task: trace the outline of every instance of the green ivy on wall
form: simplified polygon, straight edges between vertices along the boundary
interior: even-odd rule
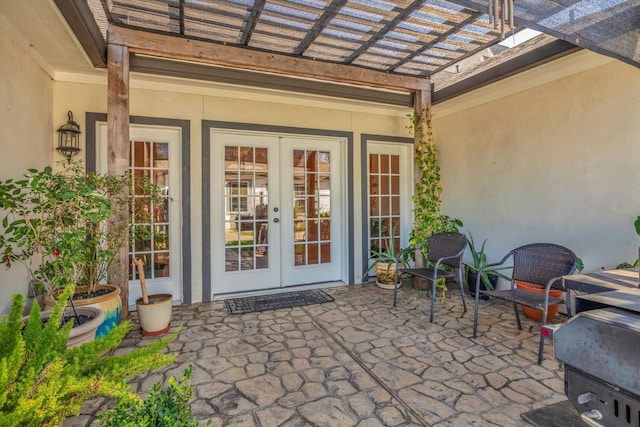
[[[461,220],[440,214],[442,187],[436,147],[432,129],[431,114],[427,113],[426,123],[427,127],[426,132],[420,115],[414,112],[413,114],[408,114],[411,123],[407,127],[410,133],[419,139],[415,152],[415,161],[419,176],[415,184],[414,193],[412,197],[414,208],[414,220],[409,241],[411,245],[416,245],[424,241],[432,234],[445,231],[457,231],[463,224]],[[442,291],[442,300],[446,298],[446,288],[445,279],[438,279],[436,286]]]
[[[456,231],[464,224],[459,220],[440,213],[442,188],[440,173],[440,168],[438,164],[437,153],[430,114],[426,121],[427,127],[426,132],[418,113],[408,114],[411,124],[407,127],[412,134],[420,139],[415,151],[415,162],[420,175],[416,183],[412,198],[414,206],[414,219],[413,228],[410,235],[410,241],[412,245],[421,243],[434,233],[445,231]]]

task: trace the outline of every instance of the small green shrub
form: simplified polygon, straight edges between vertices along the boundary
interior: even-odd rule
[[[123,355],[112,357],[101,355],[117,347],[131,328],[131,321],[123,322],[103,337],[67,350],[66,345],[73,321],[61,326],[63,310],[73,291],[73,286],[67,286],[59,297],[51,315],[43,325],[38,304],[33,305],[28,321],[24,324],[22,317],[24,306],[24,295],[14,295],[10,314],[0,320],[0,405],[0,427],[56,426],[69,416],[78,414],[81,406],[85,401],[101,395],[118,396],[124,388],[123,380],[175,361],[175,356],[160,353],[176,335],[178,331],[169,337]]]
[[[177,382],[173,376],[169,380],[169,387],[161,390],[160,383],[155,383],[149,392],[147,398],[143,400],[136,394],[123,391],[118,397],[118,403],[116,408],[100,413],[99,420],[101,425],[107,427],[198,427],[198,420],[191,413],[189,405],[193,393],[190,384],[192,377],[192,366],[190,365],[184,372],[183,376]]]

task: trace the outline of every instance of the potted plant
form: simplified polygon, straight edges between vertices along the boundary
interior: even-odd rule
[[[121,216],[118,211],[127,205],[134,215],[149,215],[150,198],[158,197],[159,192],[145,181],[136,182],[135,198],[128,190],[133,187],[130,175],[116,176],[103,175],[84,171],[79,163],[73,163],[58,172],[47,166],[43,170],[29,169],[23,179],[0,181],[0,206],[7,212],[2,223],[3,232],[0,236],[0,255],[8,268],[16,261],[25,265],[31,280],[43,286],[49,296],[45,301],[52,307],[58,293],[68,284],[78,285],[72,301],[75,305],[100,307],[105,313],[105,320],[98,330],[97,336],[104,335],[119,322],[122,306],[119,287],[104,284],[108,270],[115,260],[115,256],[126,242],[130,227],[130,215]],[[145,232],[145,228],[140,226],[140,232]]]
[[[390,237],[384,240],[384,247],[379,249],[370,248],[370,250],[372,263],[363,275],[366,278],[371,271],[375,269],[376,273],[376,283],[378,287],[385,289],[393,289],[394,287],[396,271],[396,259],[399,252],[395,248],[395,242],[394,235],[392,232]],[[408,267],[408,252],[407,254],[407,258],[400,259],[399,263],[401,267]]]
[[[0,182],[0,207],[5,213],[1,223],[2,232],[0,236],[0,255],[7,268],[18,262],[25,266],[32,282],[41,287],[50,295],[68,285],[75,285],[82,275],[82,266],[85,260],[85,250],[90,229],[86,216],[94,216],[108,206],[110,201],[79,177],[73,169],[56,172],[50,167],[46,167],[42,170],[29,169],[22,179],[15,180],[11,179]],[[86,318],[77,316],[78,323]]]
[[[485,251],[486,238],[479,249],[477,249],[470,231],[467,236],[468,247],[472,257],[472,262],[463,261],[467,271],[467,282],[470,294],[475,297],[477,278],[478,271],[487,264],[487,257]],[[509,266],[501,266],[503,267],[485,269],[482,274],[481,279],[481,290],[494,290],[497,284],[498,276],[508,280],[512,279],[498,271],[513,268]],[[490,297],[481,294],[480,299],[487,299]]]
[[[155,336],[163,334],[169,330],[172,311],[172,294],[158,294],[148,295],[146,286],[144,270],[144,261],[136,257],[133,262],[137,268],[141,287],[142,297],[136,300],[136,306],[141,328],[141,334],[149,336]]]

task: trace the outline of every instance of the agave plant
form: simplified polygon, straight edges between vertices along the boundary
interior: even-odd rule
[[[487,257],[485,251],[486,238],[478,251],[470,231],[467,236],[468,246],[469,247],[473,262],[463,261],[463,263],[467,268],[467,270],[475,274],[477,274],[481,268],[487,264]],[[489,278],[489,275],[497,276],[511,281],[511,278],[499,272],[499,270],[504,270],[511,269],[511,266],[502,266],[497,268],[490,268],[484,269],[481,275],[481,280],[487,290],[493,290],[494,288]]]

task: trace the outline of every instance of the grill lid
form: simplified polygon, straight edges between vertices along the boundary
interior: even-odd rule
[[[571,319],[554,333],[554,352],[557,359],[562,362],[614,386],[622,388],[635,395],[640,395],[640,376],[636,373],[640,364],[640,316],[615,308],[593,310],[580,313]]]

